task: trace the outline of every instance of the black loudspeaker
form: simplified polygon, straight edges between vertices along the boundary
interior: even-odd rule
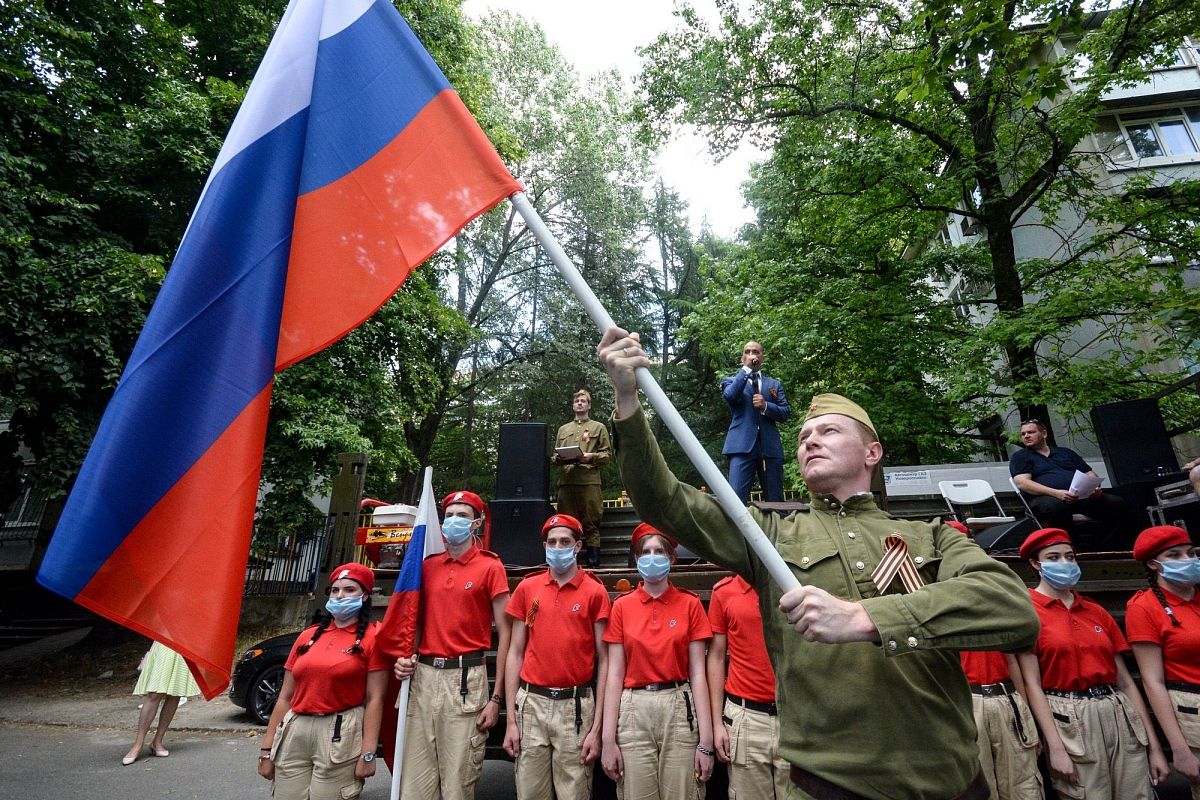
[[[974,533],[973,540],[989,553],[1003,551],[1017,551],[1029,534],[1038,529],[1037,523],[1031,518],[1026,517],[1011,523],[994,526]]]
[[[549,488],[548,426],[542,423],[501,423],[497,468],[496,499],[534,499],[549,500]]]
[[[1164,475],[1176,475],[1179,471],[1179,465],[1169,439],[1157,401],[1152,398],[1105,404],[1093,407],[1090,414],[1107,468],[1110,482],[1114,486],[1151,480]]]
[[[545,563],[545,555],[540,533],[543,523],[555,512],[547,499],[527,499],[523,500],[497,499],[488,504],[492,514],[491,550],[500,556],[505,566],[537,566]]]

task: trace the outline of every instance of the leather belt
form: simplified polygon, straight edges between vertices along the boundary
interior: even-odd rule
[[[869,800],[859,794],[836,785],[799,767],[792,765],[790,772],[790,779],[794,785],[817,800]],[[992,792],[981,770],[975,776],[969,785],[960,793],[954,796],[951,800],[987,800]]]
[[[485,651],[475,651],[454,657],[441,657],[425,655],[418,655],[417,662],[437,669],[456,669],[476,666],[484,664],[485,656]]]
[[[749,710],[767,714],[775,717],[778,713],[778,708],[776,702],[763,702],[750,700],[728,692],[726,692],[726,698],[735,705],[739,705]]]
[[[1165,681],[1165,689],[1200,694],[1200,685],[1181,681]]]
[[[1015,692],[1015,686],[1011,680],[1005,680],[1000,682],[987,684],[970,684],[969,687],[972,693],[980,696],[989,697],[1006,696]]]
[[[545,687],[522,681],[519,686],[530,693],[554,700],[569,699],[586,696],[592,687],[588,684],[565,688]]]
[[[636,691],[660,691],[672,689],[688,685],[686,681],[681,680],[679,681],[674,681],[651,683],[640,686],[630,687]]]
[[[1091,699],[1106,696],[1116,695],[1117,691],[1117,687],[1113,684],[1100,684],[1080,691],[1052,689],[1048,688],[1043,690],[1045,694],[1071,699]]]

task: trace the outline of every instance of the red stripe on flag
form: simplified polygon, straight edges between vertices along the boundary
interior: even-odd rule
[[[75,600],[96,613],[168,645],[186,658],[207,700],[222,692],[229,683],[254,515],[271,392],[270,385],[254,398],[219,438],[130,533]],[[226,657],[219,663],[212,660],[217,654]]]
[[[443,90],[387,146],[360,167],[336,181],[298,198],[276,364],[279,371],[330,344],[371,315],[393,295],[409,274],[470,221],[522,187],[509,174],[485,135],[453,90]]]

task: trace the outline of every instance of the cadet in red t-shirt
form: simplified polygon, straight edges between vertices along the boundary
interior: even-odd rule
[[[995,651],[962,651],[960,661],[972,695],[972,708],[977,731],[977,741],[982,772],[995,800],[1041,800],[1044,796],[1042,780],[1037,764],[1039,738],[1034,720],[1026,701],[1023,680],[1014,655]],[[969,529],[960,521],[948,520],[944,523],[970,537]]]
[[[1145,530],[1137,537],[1133,552],[1135,558],[1147,567],[1150,589],[1141,591],[1128,601],[1125,621],[1127,633],[1150,704],[1171,748],[1175,769],[1190,782],[1193,800],[1200,800],[1200,641],[1200,602],[1195,587],[1200,580],[1200,564],[1188,531],[1176,526],[1155,526]]]
[[[379,623],[371,622],[370,594],[374,586],[374,571],[362,564],[352,563],[337,567],[330,575],[330,590],[326,610],[328,618],[300,634],[285,664],[284,680],[264,736],[258,762],[259,775],[274,782],[273,795],[276,800],[334,800],[360,794],[364,780],[375,773],[375,759],[390,661],[374,642]]]
[[[592,763],[599,754],[603,700],[608,656],[601,640],[611,611],[607,591],[599,580],[579,567],[577,559],[583,545],[584,531],[581,521],[567,514],[554,514],[543,524],[542,534],[548,570],[527,576],[518,586],[508,604],[512,633],[506,669],[507,728],[503,747],[516,761],[515,771],[517,798],[585,798],[591,796]]]
[[[667,577],[675,560],[676,540],[642,522],[633,532],[631,548],[642,581],[637,589],[615,600],[604,639],[608,643],[609,669],[603,715],[602,763],[606,773],[622,787],[625,798],[657,797],[661,800],[691,800],[702,795],[714,763],[711,707],[705,672],[706,643],[713,633],[698,597],[673,586]]]
[[[740,575],[720,580],[714,587],[709,602],[709,618],[714,636],[707,656],[707,677],[714,718],[718,709],[723,711],[720,720],[714,719],[714,748],[719,758],[730,765],[728,772],[729,798],[746,797],[783,800],[790,785],[790,766],[778,753],[779,736],[775,678],[765,645],[758,594]]]
[[[482,769],[488,730],[497,723],[503,689],[510,628],[503,610],[508,600],[507,576],[498,556],[477,546],[474,540],[484,528],[487,509],[480,496],[468,491],[456,491],[444,498],[442,531],[447,552],[429,556],[423,563],[417,658],[398,658],[393,672],[398,680],[412,676],[400,792],[408,800],[437,800],[467,800],[473,797]],[[490,692],[485,661],[494,623],[498,633],[495,693]]]
[[[1073,591],[1081,575],[1068,534],[1063,529],[1047,528],[1031,533],[1019,550],[1040,575],[1040,583],[1030,592],[1042,627],[1033,650],[1018,655],[1029,703],[1046,747],[1052,785],[1060,796],[1118,800],[1151,800],[1155,786],[1170,772],[1153,728],[1144,724],[1147,709],[1120,655],[1130,649],[1115,621],[1100,605]]]

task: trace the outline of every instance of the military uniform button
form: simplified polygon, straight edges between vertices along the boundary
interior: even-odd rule
[[[865,563],[861,561],[857,561],[855,565],[857,569],[862,570],[865,568]]]
[[[851,531],[847,533],[848,538],[852,539],[856,539],[856,534],[852,531]]]
[[[846,516],[846,512],[844,510],[839,513],[839,516],[844,517]]]
[[[805,556],[801,558],[801,564],[808,564],[811,560],[809,556]]]
[[[889,640],[887,646],[890,651],[895,651],[897,648],[897,644],[895,640]]]
[[[914,560],[917,565],[920,565],[924,563],[924,558],[920,556],[917,556]]]
[[[918,648],[918,640],[914,637],[910,636],[907,640],[907,643],[910,648]]]

